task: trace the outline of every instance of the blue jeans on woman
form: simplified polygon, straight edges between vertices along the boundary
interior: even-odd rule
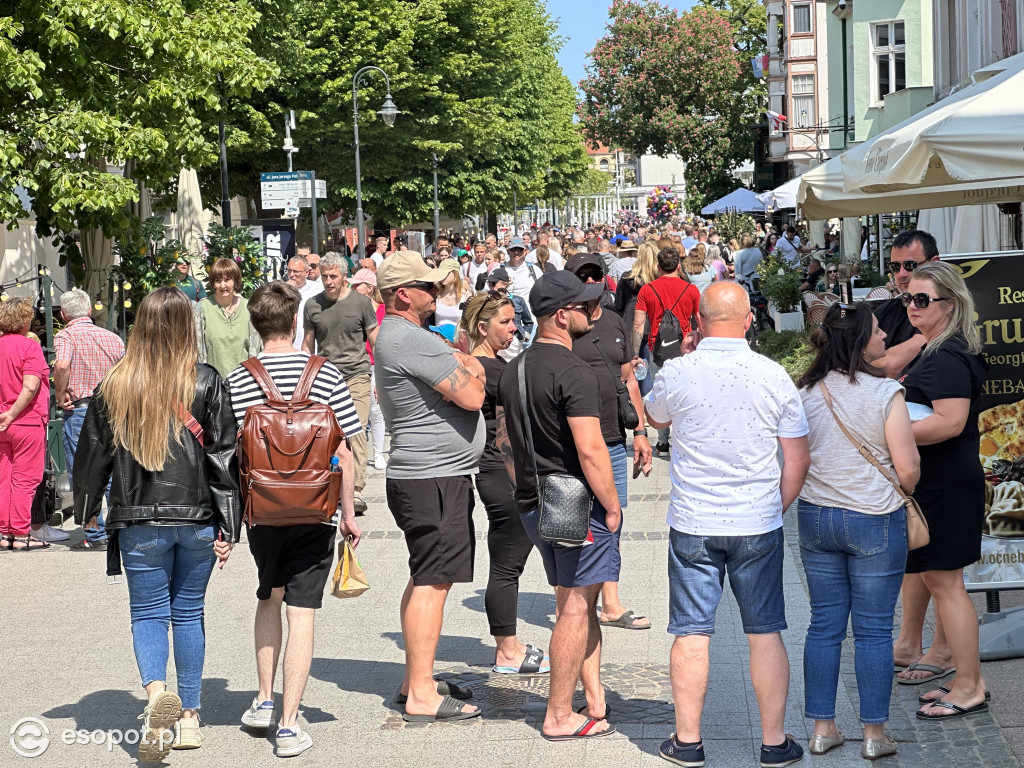
[[[154,681],[165,681],[169,654],[168,627],[173,628],[174,656],[179,695],[184,709],[198,709],[205,654],[204,608],[205,594],[215,561],[213,545],[217,530],[214,525],[185,524],[175,526],[131,525],[117,532],[129,593],[134,651],[144,687]]]
[[[894,612],[903,579],[907,550],[905,509],[901,507],[890,514],[870,515],[838,507],[819,507],[800,499],[798,506],[798,516],[801,557],[809,589],[812,615],[805,642],[804,659],[805,717],[817,720],[834,720],[842,642],[846,638],[848,621],[852,621],[855,651],[855,668],[860,700],[860,721],[866,724],[883,724],[889,719],[893,661],[892,633]]]

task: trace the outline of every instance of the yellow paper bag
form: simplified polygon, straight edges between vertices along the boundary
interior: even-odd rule
[[[338,560],[333,574],[331,594],[338,598],[349,598],[358,596],[370,588],[364,572],[360,565],[349,540],[347,539],[338,545]]]

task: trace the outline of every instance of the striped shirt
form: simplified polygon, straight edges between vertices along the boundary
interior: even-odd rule
[[[347,437],[352,437],[363,429],[347,386],[338,369],[328,361],[321,369],[313,383],[309,397],[313,401],[329,405],[334,411],[340,426]],[[264,366],[284,398],[291,398],[310,355],[302,352],[274,353],[262,352],[256,357]],[[264,404],[266,399],[252,375],[240,365],[226,379],[230,391],[233,411],[237,423],[240,428],[247,410],[251,406]]]
[[[56,334],[54,342],[56,361],[70,361],[68,392],[72,402],[91,396],[108,370],[125,355],[125,346],[119,336],[94,324],[91,318],[84,317],[70,320],[62,331]]]

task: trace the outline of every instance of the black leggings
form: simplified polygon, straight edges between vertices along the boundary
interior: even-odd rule
[[[519,580],[533,546],[523,526],[514,496],[513,486],[505,469],[495,470],[482,470],[476,476],[476,488],[484,504],[489,523],[487,542],[490,560],[490,569],[485,595],[485,608],[492,636],[516,636]]]

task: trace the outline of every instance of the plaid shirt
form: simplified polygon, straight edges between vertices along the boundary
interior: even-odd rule
[[[108,370],[125,355],[125,347],[120,337],[111,332],[96,326],[88,316],[72,320],[55,337],[55,358],[60,361],[70,361],[70,376],[68,388],[72,402],[90,396]]]

